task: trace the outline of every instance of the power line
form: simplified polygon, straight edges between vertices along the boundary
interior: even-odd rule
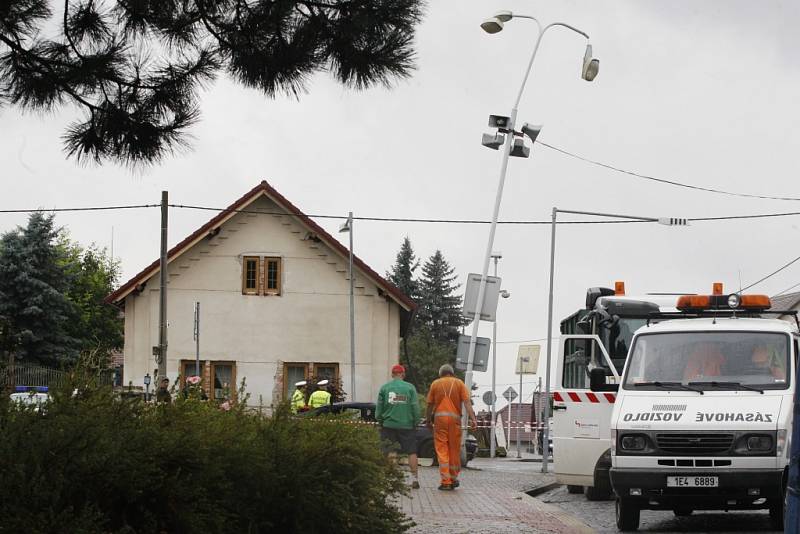
[[[800,282],[789,287],[780,292],[773,296],[780,296],[797,287],[800,286]]]
[[[703,187],[647,175],[624,169],[579,155],[566,150],[544,142],[537,139],[536,143],[567,156],[577,159],[581,161],[613,171],[642,179],[664,184],[679,187],[706,192],[746,198],[789,201],[800,201],[800,198],[779,196],[763,195],[734,192],[719,189]]]
[[[742,292],[753,287],[758,284],[766,280],[790,266],[800,260],[800,256],[797,257],[773,272],[767,275],[755,282],[741,289]]]
[[[136,205],[122,205],[82,207],[19,209],[0,209],[0,213],[68,212],[103,211],[150,208],[160,207],[160,204],[138,204]],[[490,220],[470,219],[450,219],[416,218],[353,216],[355,220],[381,222],[431,223],[446,224],[491,224]],[[710,222],[732,220],[741,220],[800,216],[800,211],[741,215],[686,218],[692,222]],[[222,208],[196,205],[168,204],[173,208],[188,209],[232,213],[301,217],[301,215],[284,212]],[[557,221],[557,225],[626,224],[655,224],[657,221],[637,220],[616,220],[597,220]],[[513,225],[552,225],[552,220],[510,220],[508,221],[498,221],[498,224]],[[308,218],[347,220],[347,215],[317,214],[303,214]]]
[[[365,217],[353,216],[355,220],[382,222],[440,223],[445,224],[491,224],[490,220],[462,219],[403,218],[389,217]],[[688,218],[687,220],[693,222],[708,222],[728,220],[740,220],[800,216],[800,211],[788,212],[742,215]],[[298,217],[302,216],[284,212],[275,212],[259,210],[234,209],[192,205],[170,204],[169,207],[188,209],[234,213],[289,216]],[[578,221],[556,221],[557,225],[584,224],[629,224],[633,223],[656,224],[656,221],[638,220],[580,220]],[[552,225],[552,220],[512,220],[510,221],[498,221],[498,224],[525,225]],[[303,214],[310,218],[333,219],[343,220],[349,218],[345,215],[317,214]]]
[[[139,205],[127,205],[105,206],[81,207],[59,208],[54,208],[48,209],[44,208],[30,209],[6,209],[0,210],[0,213],[27,213],[44,212],[48,213],[53,212],[69,212],[92,211],[117,210],[130,209],[150,208],[155,207],[160,207],[160,204],[143,204]]]

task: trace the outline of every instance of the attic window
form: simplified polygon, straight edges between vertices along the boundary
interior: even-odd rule
[[[243,267],[242,278],[242,293],[250,295],[258,295],[260,287],[260,258],[258,257],[247,256],[243,258],[242,267]]]
[[[273,295],[279,295],[281,291],[281,259],[276,257],[264,257],[265,269],[265,287],[264,294]]]

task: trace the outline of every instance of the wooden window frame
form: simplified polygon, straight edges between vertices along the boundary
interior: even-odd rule
[[[284,386],[284,398],[289,399],[294,389],[294,384],[288,384],[288,369],[291,367],[304,367],[304,380],[309,380],[311,376],[315,375],[318,367],[334,367],[334,380],[338,380],[340,375],[340,366],[339,362],[284,362],[283,366]],[[315,384],[309,385],[315,388]]]
[[[236,361],[217,360],[209,362],[209,385],[208,396],[210,400],[216,400],[214,382],[215,370],[216,366],[231,366],[232,370],[231,377],[231,383],[229,384],[231,400],[236,401],[237,397],[237,368]]]
[[[187,363],[193,366],[197,363],[195,359],[183,359],[179,361],[180,387],[182,391],[186,385],[186,380],[187,376],[183,372]],[[201,379],[203,378],[206,364],[206,361],[200,359],[200,375]]]
[[[334,380],[338,380],[339,378],[340,367],[338,362],[314,362],[310,363],[311,371],[311,375],[317,375],[317,367],[329,367],[333,366],[335,368],[334,373]]]
[[[259,295],[261,290],[261,258],[258,256],[244,256],[242,259],[242,294],[247,295]],[[255,288],[247,288],[247,280],[248,262],[251,261],[256,261],[256,274],[255,278],[256,286]]]
[[[280,296],[282,291],[282,257],[275,257],[265,256],[263,259],[263,272],[264,276],[263,291],[263,295],[268,296]],[[277,288],[269,288],[269,266],[270,262],[275,262],[277,266],[276,280]]]
[[[283,368],[284,384],[284,399],[290,399],[294,389],[294,384],[288,384],[288,378],[289,374],[288,371],[290,367],[301,367],[304,369],[303,380],[308,380],[311,375],[310,372],[310,367],[308,362],[284,362]]]

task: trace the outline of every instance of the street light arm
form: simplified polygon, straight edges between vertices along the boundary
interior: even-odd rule
[[[566,23],[560,22],[551,23],[542,28],[541,23],[534,17],[526,15],[520,15],[514,14],[513,18],[523,18],[532,20],[537,23],[538,33],[534,49],[532,53],[519,91],[512,110],[517,110],[534,62],[541,40],[548,29],[558,26],[569,29],[583,36],[588,40],[590,35]],[[515,127],[512,121],[511,128]]]

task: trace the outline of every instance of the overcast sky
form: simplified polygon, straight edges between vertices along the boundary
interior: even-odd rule
[[[569,31],[554,29],[545,36],[520,106],[519,121],[544,125],[542,141],[595,160],[661,178],[744,193],[799,197],[797,152],[800,140],[798,3],[789,1],[629,1],[431,0],[418,34],[418,71],[391,89],[378,88],[360,93],[347,91],[321,73],[301,99],[271,99],[221,78],[202,95],[202,120],[193,130],[193,148],[156,167],[135,172],[114,166],[82,167],[64,157],[60,136],[76,111],[67,107],[54,115],[21,114],[13,108],[0,108],[0,151],[2,155],[0,209],[157,203],[164,188],[174,203],[225,207],[264,178],[308,214],[465,219],[490,219],[502,155],[479,145],[489,114],[509,114],[536,37],[533,21],[513,20],[496,36],[482,33],[479,23],[500,8],[537,16],[542,22],[565,21],[588,33],[602,68],[593,84],[579,79],[585,40]],[[800,217],[696,223],[685,229],[645,224],[558,227],[555,282],[555,321],[581,308],[586,288],[625,280],[628,293],[708,291],[716,280],[732,290],[761,278],[800,254]],[[536,145],[530,159],[511,159],[500,219],[548,220],[552,207],[648,216],[698,217],[800,211],[800,202],[738,198],[661,185],[603,169]],[[517,379],[512,371],[519,341],[543,338],[546,334],[549,226],[499,226],[494,249],[501,251],[500,274],[512,297],[501,302],[498,327],[498,394]],[[355,252],[381,274],[392,264],[404,235],[410,238],[417,254],[426,259],[439,247],[462,278],[481,269],[489,226],[356,222]],[[114,227],[114,253],[122,262],[125,281],[159,255],[159,211],[145,210],[57,215],[57,219],[80,243],[109,245]],[[170,245],[175,244],[211,217],[213,213],[173,209],[170,214]],[[773,295],[800,281],[800,262],[753,289]],[[0,231],[25,223],[26,215],[0,213]],[[477,383],[489,385],[490,373],[475,373]],[[334,235],[337,221],[317,220]],[[483,324],[480,335],[491,336],[491,324]]]

